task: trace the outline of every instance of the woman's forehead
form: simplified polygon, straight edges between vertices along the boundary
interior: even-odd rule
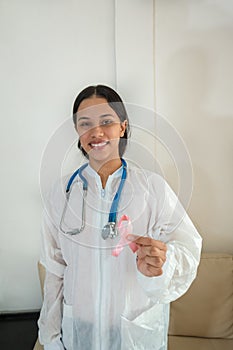
[[[78,111],[84,109],[94,106],[96,106],[102,104],[106,104],[107,102],[107,100],[103,97],[92,96],[88,98],[83,99],[78,108]]]
[[[99,117],[105,115],[110,115],[118,117],[114,110],[110,107],[106,99],[105,98],[97,97],[94,97],[83,100],[80,104],[77,113],[77,115],[78,119],[83,116],[88,117]]]

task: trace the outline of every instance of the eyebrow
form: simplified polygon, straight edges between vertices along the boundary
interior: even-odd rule
[[[109,116],[114,117],[112,114],[108,113],[107,114],[103,114],[99,116],[99,118],[103,118]],[[83,120],[87,120],[92,118],[85,116],[80,116],[82,117],[78,118],[78,121]]]

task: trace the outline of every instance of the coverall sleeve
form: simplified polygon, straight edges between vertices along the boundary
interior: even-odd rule
[[[159,210],[152,233],[151,238],[157,239],[163,241],[167,246],[167,258],[163,268],[163,275],[155,277],[146,277],[137,270],[138,280],[145,292],[157,303],[169,303],[178,298],[186,292],[195,278],[200,259],[202,239],[193,224],[174,192],[164,180],[160,179],[160,188],[162,190],[157,197],[157,206]]]
[[[45,350],[63,350],[64,348],[61,339],[62,306],[63,304],[63,278],[66,265],[62,255],[58,237],[58,231],[49,213],[44,210],[42,225],[42,249],[40,261],[46,269],[46,273],[44,287],[44,298],[39,320],[38,322],[39,328],[39,339]]]

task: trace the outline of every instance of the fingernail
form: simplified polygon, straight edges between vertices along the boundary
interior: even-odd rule
[[[128,234],[126,238],[128,239],[126,240],[133,241],[135,240],[135,236],[131,234],[129,234],[129,236]]]

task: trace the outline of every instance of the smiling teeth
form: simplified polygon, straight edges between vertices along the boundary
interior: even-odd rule
[[[108,143],[106,142],[102,142],[97,144],[92,143],[91,146],[94,147],[101,147],[106,145]]]

